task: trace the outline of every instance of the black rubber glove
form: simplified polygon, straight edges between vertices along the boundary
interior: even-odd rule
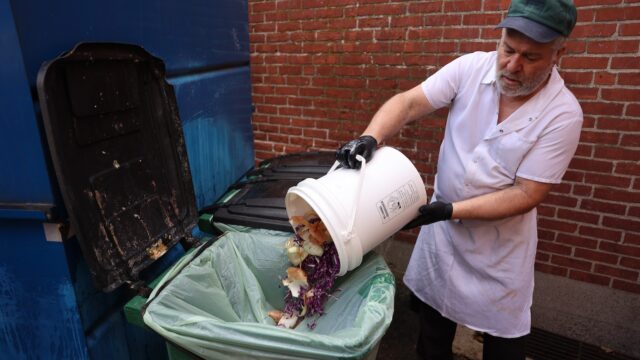
[[[439,201],[438,201],[422,206],[419,209],[420,215],[403,227],[403,230],[414,228],[419,226],[426,225],[436,222],[451,219],[453,208],[452,204]]]
[[[345,168],[360,169],[361,163],[356,158],[357,154],[364,157],[366,161],[370,160],[377,147],[377,141],[373,136],[366,135],[350,141],[337,150],[336,155],[336,160]]]

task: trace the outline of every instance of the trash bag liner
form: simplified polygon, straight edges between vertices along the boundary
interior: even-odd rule
[[[358,359],[367,355],[378,343],[392,321],[395,287],[394,277],[382,257],[372,252],[368,254],[358,268],[337,279],[333,294],[325,304],[325,314],[319,317],[306,318],[294,329],[278,328],[267,314],[271,310],[281,310],[284,306],[283,300],[286,288],[280,284],[289,264],[283,245],[291,233],[265,230],[247,232],[227,232],[211,245],[186,256],[171,268],[151,294],[143,317],[145,324],[171,342],[198,356],[211,359]],[[312,329],[307,325],[315,321],[316,326]]]

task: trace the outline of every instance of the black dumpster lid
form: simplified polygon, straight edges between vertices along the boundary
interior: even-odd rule
[[[110,291],[123,284],[137,281],[139,272],[151,264],[179,241],[190,236],[197,217],[194,193],[174,90],[166,81],[164,63],[136,45],[110,43],[83,43],[41,67],[38,77],[38,91],[46,134],[59,185],[70,219],[97,286],[104,291]]]
[[[211,214],[214,221],[223,223],[291,232],[292,228],[288,221],[284,198],[289,188],[294,186],[303,179],[282,179],[265,178],[252,182],[237,183],[229,189],[216,205],[203,211]]]
[[[287,154],[271,158],[263,161],[256,167],[252,169],[245,174],[245,178],[248,180],[267,178],[276,179],[297,179],[302,180],[306,178],[318,178],[324,175],[328,172],[335,161],[335,152],[301,152],[299,153]]]

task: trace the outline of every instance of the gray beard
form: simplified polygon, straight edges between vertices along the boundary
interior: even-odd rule
[[[552,67],[546,72],[542,72],[538,75],[526,81],[521,80],[520,78],[508,72],[499,70],[496,64],[496,82],[498,89],[502,95],[513,97],[525,96],[529,95],[535,91],[550,75]],[[520,87],[514,88],[506,87],[503,85],[501,77],[502,75],[506,75],[511,78],[514,78],[522,82]]]

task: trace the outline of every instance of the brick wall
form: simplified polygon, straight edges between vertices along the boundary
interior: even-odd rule
[[[442,66],[461,54],[479,50],[495,50],[500,33],[493,29],[508,8],[509,0],[417,1],[359,0],[249,0],[253,99],[256,109],[253,120],[257,161],[280,154],[312,150],[334,150],[341,144],[359,135],[380,105],[394,94],[413,87]],[[580,145],[562,184],[558,185],[539,209],[540,238],[536,267],[540,271],[640,294],[640,0],[575,0],[579,14],[578,23],[568,44],[568,53],[561,62],[561,74],[584,108],[585,120]],[[443,134],[446,111],[438,112],[407,127],[388,144],[399,149],[412,159],[428,183],[432,184],[439,143]],[[413,241],[415,234],[403,234],[399,240]]]

